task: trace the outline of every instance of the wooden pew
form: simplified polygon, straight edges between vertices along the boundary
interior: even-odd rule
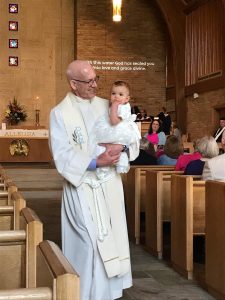
[[[142,166],[131,166],[130,170],[123,178],[126,209],[127,224],[128,228],[129,239],[133,241],[138,245],[140,241],[140,211],[145,212],[146,187],[146,170],[174,170],[174,166],[149,165],[144,165]]]
[[[225,299],[225,182],[211,181],[207,181],[206,184],[206,250],[205,278],[209,292],[216,298],[220,300]]]
[[[5,173],[5,171],[3,167],[2,166],[1,164],[0,167],[0,183],[4,182],[3,181],[3,179],[2,178]]]
[[[14,191],[17,191],[17,187],[15,183],[10,179],[6,178],[8,179],[4,181],[4,186],[2,190],[0,190],[0,205],[10,205],[11,196]]]
[[[44,225],[44,239],[51,240],[55,242],[60,245],[61,243],[61,228],[60,223],[61,213],[61,203],[63,187],[63,179],[57,172],[56,168],[50,169],[46,167],[42,169],[38,167],[37,169],[28,168],[16,168],[6,169],[7,173],[13,180],[16,184],[19,190],[23,195],[26,200],[27,206],[33,209],[41,219]]]
[[[163,222],[171,222],[171,174],[183,174],[183,171],[172,171],[168,170],[164,171],[146,170],[146,201],[145,224],[145,241],[146,249],[152,254],[156,256],[160,259],[162,258],[163,246]]]
[[[36,276],[37,280],[36,283],[36,287],[32,288],[24,288],[0,291],[0,300],[6,299],[15,300],[29,300],[33,299],[46,300],[80,300],[79,281],[79,277],[70,265],[66,259],[57,245],[52,242],[48,241],[42,241],[37,247],[37,261]]]
[[[5,190],[6,188],[6,182],[8,182],[13,181],[12,178],[7,175],[9,174],[7,174],[5,169],[1,166],[0,167],[0,188],[1,190]]]
[[[42,300],[52,300],[57,298],[53,298],[53,293],[51,289],[46,287],[47,288],[24,288],[8,290],[0,290],[0,300],[37,300],[35,299]]]
[[[45,286],[44,280],[49,278],[50,280],[53,279],[52,288],[56,287],[57,300],[72,300],[70,299],[76,300],[80,299],[79,296],[80,292],[79,288],[80,284],[78,275],[72,267],[64,256],[59,248],[55,243],[48,241],[43,241],[39,246],[37,252],[37,287]],[[51,274],[48,274],[49,265],[51,270]],[[55,262],[58,261],[58,263]]]
[[[36,282],[36,248],[38,244],[42,241],[43,233],[42,223],[31,209],[26,207],[21,211],[20,222],[20,230],[16,230],[0,231],[0,263],[1,267],[0,278],[0,289],[9,289],[25,287],[31,287],[35,286]]]
[[[20,193],[16,191],[16,188],[13,184],[11,187],[13,192],[11,193],[9,190],[8,194],[8,198],[6,201],[6,205],[1,205],[0,208],[0,230],[14,230],[12,229],[19,230],[20,228],[20,213],[23,208],[26,207],[26,202]]]
[[[173,267],[175,270],[184,276],[189,279],[193,279],[193,235],[205,235],[205,181],[200,180],[200,176],[172,175],[171,192],[171,259]]]

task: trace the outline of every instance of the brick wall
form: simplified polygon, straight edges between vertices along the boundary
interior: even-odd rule
[[[188,102],[188,106],[187,121],[188,122],[187,131],[189,134],[191,140],[202,137],[207,134],[213,134],[219,123],[219,114],[215,108],[221,106],[225,111],[225,88],[205,93],[199,94],[199,98],[195,99],[192,97],[187,98]]]
[[[77,38],[76,47],[77,58],[91,60],[96,68],[96,72],[100,75],[99,90],[99,95],[108,99],[112,82],[119,79],[128,81],[131,86],[131,94],[133,103],[147,109],[148,113],[153,115],[157,114],[165,103],[165,59],[166,55],[165,46],[165,26],[157,7],[154,6],[153,1],[145,0],[141,0],[123,1],[122,14],[122,20],[119,24],[112,21],[112,1],[92,0],[77,0]],[[143,64],[153,62],[155,65],[147,67]],[[146,69],[141,71],[134,70],[135,67],[141,67]],[[114,71],[108,69],[114,67]],[[111,63],[111,65],[104,63],[106,62]],[[135,62],[140,65],[134,65]]]

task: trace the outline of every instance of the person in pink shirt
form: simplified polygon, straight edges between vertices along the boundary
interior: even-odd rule
[[[154,117],[154,118],[150,124],[149,128],[148,133],[143,136],[146,137],[150,143],[154,145],[154,148],[157,154],[159,152],[158,150],[165,145],[166,141],[166,137],[164,132],[162,130],[162,126],[161,122],[158,117]]]
[[[177,162],[175,166],[175,171],[184,171],[189,162],[190,162],[194,160],[201,159],[202,156],[200,152],[199,153],[198,144],[198,139],[195,144],[194,142],[194,153],[182,154],[178,157]]]

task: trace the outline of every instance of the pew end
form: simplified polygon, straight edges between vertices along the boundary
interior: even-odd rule
[[[213,181],[207,181],[206,184],[206,255],[205,274],[205,278],[208,290],[215,298],[220,300],[225,299],[225,182]]]
[[[42,237],[43,233],[42,224],[32,210],[26,207],[21,211],[20,222],[20,230],[0,231],[0,263],[1,267],[0,278],[0,289],[13,289],[29,287],[35,287],[36,281],[36,248],[38,244],[42,241]]]
[[[37,254],[37,247],[39,243],[43,241],[43,224],[40,220],[36,214],[32,209],[26,207],[22,209],[21,214],[19,227],[24,229],[27,233],[26,246],[26,287],[33,288],[31,287],[36,287],[36,272],[37,264],[36,260]]]
[[[141,243],[140,242],[140,215],[141,211],[145,213],[146,199],[146,170],[174,170],[174,166],[149,165],[138,165],[136,166],[132,165],[129,171],[126,175],[126,179],[124,180],[125,186],[124,185],[125,195],[125,200],[127,223],[129,239],[137,244]]]
[[[167,170],[163,171],[147,170],[146,173],[146,210],[145,219],[146,225],[145,230],[146,233],[145,238],[146,250],[159,259],[162,259],[163,251],[163,222],[170,222],[171,218],[171,174],[183,174],[182,171]]]
[[[19,230],[20,228],[19,223],[21,210],[26,206],[26,202],[23,198],[20,193],[15,190],[17,189],[14,184],[10,187],[12,187],[12,194],[10,194],[10,201],[5,201],[9,204],[1,205],[0,208],[0,230],[14,230],[12,229]],[[9,192],[4,191],[7,193]]]
[[[42,241],[37,248],[37,287],[46,286],[47,281],[49,286],[54,290],[55,290],[57,295],[57,300],[80,300],[80,283],[79,276],[69,263],[59,248],[56,244],[50,241]]]
[[[171,196],[171,260],[173,268],[179,273],[188,279],[193,279],[193,235],[205,235],[205,181],[201,180],[199,176],[176,175],[172,175]]]

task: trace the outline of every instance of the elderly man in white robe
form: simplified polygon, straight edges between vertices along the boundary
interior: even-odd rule
[[[90,142],[90,137],[96,119],[108,111],[108,101],[96,96],[97,78],[95,71],[87,61],[76,60],[69,65],[66,74],[71,90],[63,100],[50,113],[50,145],[55,163],[58,171],[65,179],[61,212],[62,234],[62,248],[65,255],[80,276],[81,290],[81,300],[109,300],[121,298],[123,289],[129,288],[132,284],[129,247],[125,214],[123,188],[120,175],[116,173],[114,164],[119,160],[120,152],[125,150],[127,145],[120,145],[104,144],[107,150],[96,158],[95,152],[98,146]],[[110,165],[111,169],[108,177],[102,182],[96,176],[96,168]],[[134,160],[139,154],[139,139],[137,142],[129,145],[129,154],[130,160]]]

